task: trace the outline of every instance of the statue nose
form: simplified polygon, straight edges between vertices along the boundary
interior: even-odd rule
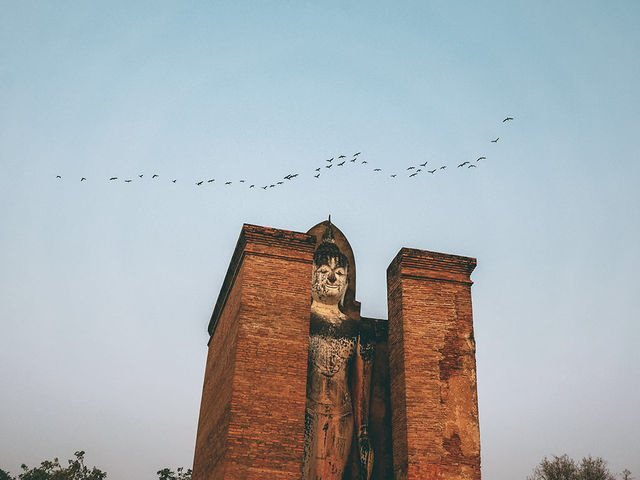
[[[336,277],[334,273],[331,273],[328,278],[329,282],[332,283],[336,281]]]

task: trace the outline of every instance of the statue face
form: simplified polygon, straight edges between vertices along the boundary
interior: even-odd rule
[[[334,305],[341,302],[346,292],[348,284],[347,275],[347,268],[337,265],[337,259],[330,258],[328,264],[318,265],[314,265],[312,287],[312,294],[313,300],[325,304]]]

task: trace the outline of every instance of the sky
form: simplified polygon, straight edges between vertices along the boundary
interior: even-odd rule
[[[22,462],[32,466],[52,457],[71,458],[75,450],[86,450],[86,462],[107,472],[112,480],[153,478],[161,467],[191,466],[206,357],[207,325],[243,222],[303,232],[330,215],[354,248],[363,315],[387,319],[386,268],[402,246],[478,258],[472,275],[483,478],[495,480],[525,479],[545,455],[602,456],[615,473],[627,468],[640,477],[640,335],[637,276],[640,265],[640,158],[637,135],[640,130],[640,4],[631,1],[323,2],[161,2],[0,1],[0,336],[0,468],[17,473]],[[358,153],[358,161],[326,169],[328,158]]]

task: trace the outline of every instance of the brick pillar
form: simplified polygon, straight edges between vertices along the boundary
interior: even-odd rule
[[[389,350],[391,393],[394,478],[400,480],[449,480],[480,479],[480,448],[476,378],[475,345],[473,334],[470,275],[476,265],[476,259],[419,250],[402,248],[387,269],[389,321]]]
[[[210,337],[195,451],[193,473],[193,480],[232,479],[282,479],[299,480],[303,454],[309,323],[310,314],[312,258],[316,240],[312,235],[244,224],[208,328]]]

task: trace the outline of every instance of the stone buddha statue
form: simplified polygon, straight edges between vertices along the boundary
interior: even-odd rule
[[[330,221],[314,254],[312,281],[312,297],[309,342],[307,387],[306,396],[303,480],[345,480],[351,461],[352,449],[356,449],[359,459],[359,472],[351,472],[349,479],[357,478],[369,480],[373,467],[373,453],[368,433],[369,402],[374,343],[361,324],[359,314],[346,314],[343,304],[348,285],[349,262],[335,242]]]

